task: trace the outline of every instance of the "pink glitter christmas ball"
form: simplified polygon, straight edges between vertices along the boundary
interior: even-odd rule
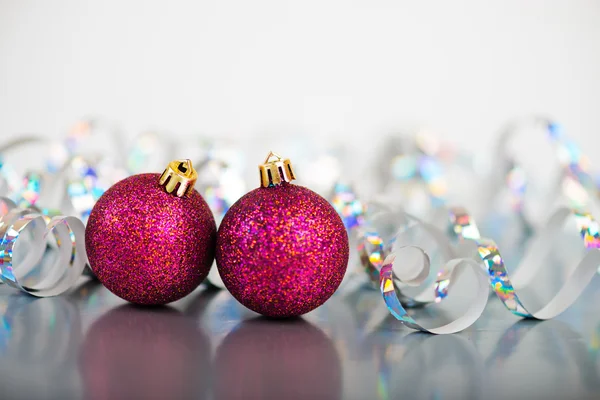
[[[285,183],[279,186],[258,188],[245,195],[232,206],[225,216],[218,231],[216,256],[219,273],[226,287],[237,300],[251,310],[270,317],[290,317],[304,314],[322,305],[338,288],[346,271],[349,253],[348,237],[342,221],[331,205],[323,198],[309,189],[296,185]]]
[[[207,276],[213,261],[216,236],[216,225],[210,209],[199,193],[194,190],[181,198],[167,192],[159,184],[159,174],[140,174],[122,180],[106,191],[93,208],[88,221],[85,238],[87,252],[91,268],[100,281],[113,293],[130,302],[149,305],[165,304],[180,299],[194,290]]]

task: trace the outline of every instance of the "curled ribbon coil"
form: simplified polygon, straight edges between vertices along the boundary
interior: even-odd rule
[[[370,263],[366,271],[371,281],[375,275],[374,267],[378,272],[379,288],[388,309],[395,318],[411,328],[434,334],[447,334],[461,331],[473,324],[483,314],[489,295],[488,278],[478,262],[472,259],[459,257],[451,245],[450,240],[441,230],[412,216],[405,214],[405,224],[400,227],[393,239],[387,239],[387,245],[378,248],[373,246],[372,260],[386,257],[380,262]],[[419,322],[410,314],[409,309],[424,306],[438,301],[434,294],[432,276],[438,276],[437,271],[444,271],[448,276],[447,286],[443,287],[447,293],[463,275],[470,275],[476,284],[469,295],[468,306],[453,315],[453,319],[441,323]],[[378,237],[379,233],[371,230],[368,234],[367,240]],[[419,237],[426,238],[428,243],[419,242]],[[365,252],[365,246],[361,249]]]
[[[424,267],[423,256],[418,255],[415,263],[404,262],[396,272],[405,279],[397,279],[398,294],[402,303],[410,307],[422,306],[431,303],[434,299],[429,288],[413,290],[412,287],[422,287],[426,282],[429,286],[433,281],[429,278],[430,272],[432,264],[434,271],[442,270],[445,263],[457,257],[448,237],[433,225],[423,221],[413,215],[403,212],[392,212],[383,208],[370,215],[368,223],[363,228],[357,245],[361,261],[370,280],[374,287],[379,287],[380,281],[380,271],[384,265],[387,257],[401,250],[405,255],[412,255],[420,251],[426,255],[429,266]],[[416,248],[412,253],[404,248]]]
[[[517,316],[540,319],[550,319],[561,313],[574,303],[594,276],[600,263],[600,239],[599,224],[590,214],[563,207],[557,209],[547,222],[546,226],[533,241],[527,253],[522,259],[521,264],[511,278],[508,273],[501,254],[495,242],[490,239],[482,238],[475,222],[464,208],[457,207],[450,210],[451,229],[459,240],[468,241],[475,244],[477,254],[487,271],[491,288],[507,309]],[[547,270],[550,263],[545,262],[545,255],[555,248],[551,243],[558,237],[563,227],[574,228],[582,240],[584,255],[575,265],[571,265],[564,273],[565,280],[560,289],[545,303],[531,296],[527,301],[517,294],[517,290],[526,291],[531,289],[541,268],[545,268],[544,274],[552,274]],[[447,284],[443,276],[436,284],[436,290]]]
[[[535,206],[527,211],[526,194],[538,192],[538,196],[550,196],[559,200],[560,205],[564,204],[572,208],[589,210],[594,214],[600,210],[600,189],[591,169],[590,160],[583,152],[580,147],[565,134],[560,124],[548,118],[535,116],[514,121],[502,132],[497,143],[497,149],[498,155],[494,174],[501,174],[490,180],[495,187],[504,179],[513,208],[529,226],[538,226],[536,214],[546,209],[545,205],[532,202]],[[518,132],[523,128],[527,128],[542,132],[551,148],[558,168],[558,175],[551,178],[552,188],[546,188],[553,192],[548,194],[541,188],[535,188],[543,181],[534,179],[527,173],[521,160],[510,149],[509,143],[516,137]],[[491,191],[489,196],[494,196],[495,191]],[[541,216],[548,215],[542,212]],[[557,205],[550,202],[549,205]]]
[[[436,334],[447,334],[459,332],[471,326],[482,314],[487,303],[489,292],[487,277],[478,264],[473,260],[465,258],[452,260],[447,266],[451,271],[450,275],[449,290],[463,273],[469,272],[474,275],[477,283],[474,293],[474,298],[470,301],[470,306],[451,321],[438,326],[429,326],[417,322],[402,305],[394,282],[399,279],[393,271],[394,264],[397,262],[395,253],[386,258],[380,273],[380,289],[385,303],[392,315],[407,326],[421,331]],[[429,262],[427,254],[420,248],[414,248],[421,252],[425,260],[422,271],[424,275],[429,275]]]
[[[373,265],[378,269],[380,290],[387,308],[394,317],[411,328],[435,334],[455,333],[472,325],[482,314],[486,306],[490,288],[511,313],[524,318],[549,319],[558,315],[574,303],[594,276],[600,263],[600,227],[590,214],[563,207],[558,209],[551,217],[543,230],[533,240],[517,271],[510,278],[497,244],[491,239],[482,238],[475,222],[463,207],[450,208],[449,219],[449,230],[459,242],[457,246],[451,246],[451,239],[440,230],[414,217],[407,217],[408,222],[399,229],[392,241],[392,246],[373,247],[377,253],[375,259],[386,256],[382,263],[371,263],[371,268],[366,270],[370,279],[374,277]],[[442,302],[449,298],[457,281],[466,273],[472,274],[475,283],[471,283],[468,306],[453,312],[451,320],[435,324],[418,322],[409,310],[413,307]],[[582,254],[574,265],[568,265],[564,271],[548,271],[556,261],[562,265],[564,260],[552,259],[552,250],[559,248],[552,243],[566,238],[560,235],[565,227],[567,236],[574,238],[569,228],[573,229],[577,235],[576,250]],[[441,255],[432,264],[431,252],[416,244],[414,237],[402,235],[415,227],[420,227],[434,239],[429,241],[441,249]],[[559,281],[561,287],[548,296],[541,296],[533,290],[542,285],[539,274]],[[410,251],[418,256],[418,263],[410,262]],[[419,287],[415,294],[406,291],[415,286]],[[432,286],[428,280],[435,276]],[[377,232],[368,232],[371,237]],[[572,256],[562,256],[568,260]]]
[[[55,216],[51,217],[38,213],[34,210],[18,208],[15,203],[6,198],[0,198],[0,278],[2,282],[36,297],[46,297],[59,295],[72,287],[80,277],[87,263],[84,241],[85,228],[81,220],[74,217]]]

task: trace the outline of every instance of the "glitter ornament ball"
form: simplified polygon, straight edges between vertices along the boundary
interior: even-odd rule
[[[320,306],[333,295],[343,279],[347,266],[349,254],[348,237],[343,223],[336,211],[323,197],[308,189],[288,182],[295,178],[290,162],[271,152],[265,161],[259,168],[261,176],[261,186],[242,197],[229,209],[220,226],[217,237],[216,259],[219,272],[226,287],[237,300],[249,309],[268,317],[290,317],[302,315]]]
[[[193,187],[197,175],[189,160],[178,160],[170,163],[163,174],[140,174],[129,177],[117,183],[104,193],[92,209],[86,229],[86,248],[91,268],[99,280],[114,294],[133,303],[148,305],[166,304],[182,298],[194,290],[207,276],[213,261],[216,236],[216,224],[207,203]]]

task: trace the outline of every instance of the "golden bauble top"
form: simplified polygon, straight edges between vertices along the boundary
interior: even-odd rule
[[[261,185],[263,187],[268,187],[280,185],[284,182],[288,183],[295,179],[295,175],[291,163],[289,159],[283,159],[279,154],[270,151],[263,164],[259,164],[259,169]]]
[[[159,178],[159,184],[164,187],[166,191],[178,197],[182,197],[192,191],[198,176],[196,170],[193,168],[191,160],[186,159],[184,160],[175,160],[170,162],[165,170]]]

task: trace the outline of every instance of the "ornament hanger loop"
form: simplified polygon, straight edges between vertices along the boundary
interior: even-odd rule
[[[183,160],[175,160],[170,162],[165,170],[159,178],[159,184],[164,187],[166,191],[178,197],[182,197],[187,194],[193,189],[198,176],[196,170],[193,168],[191,160],[187,159]]]
[[[291,163],[289,159],[285,159],[276,153],[270,151],[263,164],[259,164],[259,172],[262,187],[267,187],[278,186],[284,182],[288,183],[295,179],[295,175]]]

